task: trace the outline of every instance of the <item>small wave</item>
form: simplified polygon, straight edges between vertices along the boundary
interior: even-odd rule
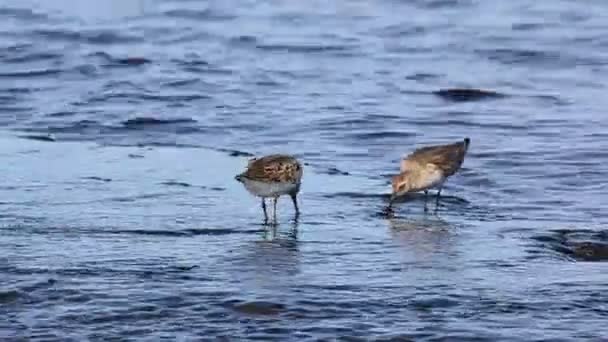
[[[182,59],[171,59],[176,64],[183,70],[188,72],[206,74],[231,74],[234,72],[232,70],[220,68],[204,60],[197,56],[190,60]]]
[[[50,126],[43,123],[44,128],[29,127],[21,130],[28,132],[42,133],[46,133],[54,138],[53,133],[81,133],[91,128],[96,129],[108,128],[93,120],[81,120],[74,122],[70,123],[60,126]],[[31,138],[31,136],[28,137]]]
[[[111,100],[116,99],[128,101],[132,102],[143,101],[179,102],[182,101],[187,102],[194,101],[204,99],[210,99],[210,97],[205,95],[196,94],[184,95],[155,95],[143,93],[111,93],[107,94],[99,95],[88,99],[85,103],[89,104],[92,103],[102,103]]]
[[[189,236],[208,235],[217,236],[237,234],[255,234],[259,233],[259,230],[244,230],[238,229],[218,228],[216,229],[212,228],[208,229],[202,228],[193,229],[173,230],[143,230],[136,229],[128,230],[115,230],[108,232],[114,234],[127,234],[140,235],[163,236],[170,236],[174,237],[181,236]]]
[[[184,182],[174,181],[166,181],[161,183],[163,185],[169,186],[186,187],[191,187],[192,185],[188,183]]]
[[[144,38],[133,36],[131,36],[108,30],[75,31],[57,30],[34,30],[32,33],[45,39],[75,42],[81,42],[104,45],[109,44],[114,44],[142,42]]]
[[[72,116],[78,113],[74,112],[68,111],[60,111],[58,112],[53,112],[45,114],[45,116],[52,117],[63,117]]]
[[[315,53],[338,52],[347,52],[352,50],[353,48],[349,46],[341,45],[308,45],[286,44],[257,44],[256,48],[260,50],[267,51],[275,52],[279,51],[299,53]]]
[[[27,22],[39,20],[40,21],[47,20],[48,16],[41,13],[37,13],[30,9],[18,8],[12,8],[2,7],[0,10],[0,17],[6,17],[19,19]]]
[[[12,114],[20,112],[30,112],[34,110],[35,110],[35,108],[29,107],[8,106],[7,106],[0,106],[0,113],[7,113]]]
[[[160,119],[149,117],[135,117],[137,118],[130,119],[123,122],[122,123],[123,126],[130,129],[136,129],[143,128],[148,126],[169,125],[189,123],[196,123],[197,121],[193,119],[189,118],[165,119]]]
[[[151,63],[152,61],[150,59],[143,57],[114,57],[109,54],[105,52],[97,52],[89,55],[89,56],[101,58],[105,62],[107,66],[137,66]]]
[[[142,57],[129,57],[125,58],[119,58],[114,60],[117,64],[129,66],[134,66],[146,64],[151,63],[152,61],[146,58]]]
[[[22,78],[41,77],[55,75],[59,74],[64,71],[60,69],[43,69],[41,70],[32,70],[20,71],[4,73],[0,73],[0,78]]]
[[[24,54],[20,56],[8,57],[2,59],[2,62],[7,63],[24,63],[42,61],[52,60],[59,59],[63,57],[61,54],[46,52],[38,52],[36,53],[30,53]]]
[[[117,234],[127,234],[140,235],[161,236],[173,237],[180,236],[190,236],[187,232],[177,230],[173,231],[163,230],[140,230],[134,229],[136,230],[115,230],[110,233]]]
[[[203,10],[181,9],[170,10],[163,13],[166,16],[174,18],[189,19],[195,20],[197,21],[201,20],[212,21],[226,21],[231,20],[237,17],[233,15],[223,14],[217,11],[208,8]]]
[[[431,9],[450,8],[461,7],[465,5],[470,6],[473,2],[469,0],[433,0],[431,1],[426,1],[418,2],[422,4],[423,4],[425,8]]]
[[[406,79],[411,80],[418,81],[422,81],[436,79],[440,77],[440,75],[428,73],[415,73],[405,77]]]
[[[110,178],[106,178],[95,176],[89,176],[87,177],[82,177],[82,179],[88,180],[92,180],[104,182],[110,182],[113,180]]]
[[[545,64],[549,65],[547,62],[554,65],[556,61],[560,61],[564,58],[560,54],[555,52],[526,49],[489,49],[487,50],[476,50],[477,54],[484,56],[488,59],[494,61],[509,65],[516,64],[532,64],[536,65],[540,64],[545,65]]]
[[[128,196],[116,197],[104,199],[101,199],[101,201],[110,200],[108,201],[119,202],[135,202],[139,200],[157,199],[160,198],[167,197],[172,195],[176,193],[174,192],[172,193],[151,193],[138,195]]]
[[[175,88],[193,85],[199,83],[201,80],[198,78],[190,78],[188,79],[184,79],[167,82],[163,83],[162,86],[165,87]]]
[[[390,198],[390,194],[371,194],[367,193],[351,192],[336,192],[338,193],[327,194],[323,196],[326,198],[337,198],[341,197],[354,198],[369,198],[386,199]]]
[[[376,132],[371,132],[353,133],[349,135],[356,140],[366,140],[387,139],[391,139],[395,138],[397,139],[404,138],[408,138],[416,136],[416,133],[399,131],[374,131]]]
[[[543,28],[547,25],[543,23],[515,23],[511,25],[511,29],[515,31],[535,31]]]
[[[57,141],[53,134],[48,134],[46,135],[23,135],[19,136],[20,138],[38,141],[53,142]]]
[[[323,172],[329,175],[339,175],[346,176],[350,175],[350,173],[345,171],[340,170],[334,167],[331,167],[327,169]]]
[[[502,98],[506,96],[506,95],[493,91],[471,88],[452,88],[448,89],[441,89],[432,93],[447,100],[459,102],[472,101],[476,101],[488,99],[493,99]]]
[[[448,119],[446,120],[409,120],[413,123],[418,126],[436,126],[445,128],[451,126],[472,127],[492,129],[517,130],[527,130],[530,128],[526,125],[522,125],[503,123],[487,123],[475,122],[471,121],[459,120]]]
[[[254,154],[247,152],[238,150],[234,150],[221,148],[211,148],[213,149],[220,152],[225,152],[229,154],[229,156],[234,157],[252,157],[255,155]]]
[[[228,301],[227,306],[231,307],[235,311],[239,313],[250,315],[277,315],[282,312],[286,310],[286,306],[283,304],[264,301],[256,301],[240,302]]]
[[[253,44],[257,43],[258,39],[254,36],[245,35],[242,35],[238,36],[230,38],[230,42],[238,44]]]

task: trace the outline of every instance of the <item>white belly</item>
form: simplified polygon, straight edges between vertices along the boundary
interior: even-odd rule
[[[441,171],[435,169],[435,171],[424,174],[424,177],[419,177],[419,178],[414,185],[414,191],[421,191],[430,189],[439,188],[442,186],[446,179]]]
[[[269,183],[252,180],[245,180],[244,185],[247,190],[254,195],[261,197],[277,197],[282,195],[289,194],[295,192],[298,188],[299,184],[295,183],[283,182],[279,182]]]

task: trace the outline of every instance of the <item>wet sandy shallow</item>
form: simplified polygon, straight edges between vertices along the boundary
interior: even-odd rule
[[[227,339],[294,340],[411,338],[417,340],[587,340],[606,336],[606,229],[608,223],[607,72],[606,66],[608,24],[604,3],[563,1],[340,1],[330,4],[287,1],[205,2],[174,0],[109,1],[76,4],[72,1],[4,0],[0,12],[0,341],[29,336],[32,340],[210,340]],[[459,140],[466,136],[473,140],[461,172],[447,183],[439,213],[424,214],[420,195],[398,205],[394,219],[378,215],[385,203],[389,176],[396,171],[398,158],[418,146]],[[294,153],[306,164],[299,222],[294,222],[289,198],[281,201],[277,231],[263,228],[260,206],[233,178],[249,156],[276,152]]]
[[[40,340],[138,338],[244,338],[265,340],[295,338],[306,340],[341,337],[348,341],[375,338],[477,338],[481,340],[606,337],[605,331],[588,329],[589,325],[601,326],[608,312],[603,277],[607,263],[577,262],[538,243],[526,229],[472,221],[462,214],[477,204],[449,197],[437,215],[424,214],[419,200],[402,204],[399,217],[388,220],[375,215],[384,203],[385,182],[307,171],[301,201],[304,215],[295,223],[288,200],[280,208],[280,225],[274,229],[262,226],[260,204],[243,190],[232,178],[246,163],[246,158],[201,148],[120,147],[83,143],[42,142],[3,136],[1,156],[5,171],[0,187],[2,197],[0,313],[7,319],[0,323],[0,337],[30,337]]]

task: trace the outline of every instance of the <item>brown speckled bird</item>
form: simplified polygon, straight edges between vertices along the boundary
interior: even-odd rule
[[[392,195],[387,209],[390,210],[395,199],[408,193],[415,192],[424,191],[425,195],[425,210],[428,194],[428,190],[434,188],[438,189],[436,200],[436,205],[438,205],[442,187],[447,178],[455,174],[460,168],[463,162],[470,143],[470,138],[465,138],[463,141],[451,144],[430,146],[417,149],[401,161],[400,168],[400,173],[392,177]]]
[[[291,156],[282,154],[273,154],[258,158],[254,158],[249,161],[246,171],[236,176],[235,179],[243,184],[248,191],[254,195],[262,198],[262,207],[264,214],[265,221],[268,221],[265,198],[273,198],[273,217],[276,223],[276,210],[278,199],[281,195],[290,195],[295,209],[296,217],[300,214],[297,202],[297,195],[300,189],[303,172],[302,167],[298,160]]]

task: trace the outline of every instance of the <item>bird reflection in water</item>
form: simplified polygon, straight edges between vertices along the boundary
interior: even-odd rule
[[[264,241],[268,242],[273,241],[278,242],[285,241],[297,242],[298,234],[299,216],[296,215],[290,223],[290,228],[285,231],[281,231],[279,228],[279,224],[264,224],[264,228],[262,234],[262,242]]]
[[[400,246],[399,250],[404,254],[404,262],[413,262],[416,264],[429,262],[437,258],[444,260],[449,263],[454,253],[454,245],[456,234],[454,230],[455,226],[435,215],[426,215],[416,218],[390,218],[387,220],[392,238]]]
[[[274,225],[266,227],[259,238],[254,241],[249,241],[238,250],[227,262],[230,267],[230,274],[234,279],[234,283],[246,293],[263,293],[269,289],[274,289],[282,293],[292,286],[293,276],[301,272],[300,266],[301,256],[299,247],[297,221],[292,221],[288,229],[287,224]]]

